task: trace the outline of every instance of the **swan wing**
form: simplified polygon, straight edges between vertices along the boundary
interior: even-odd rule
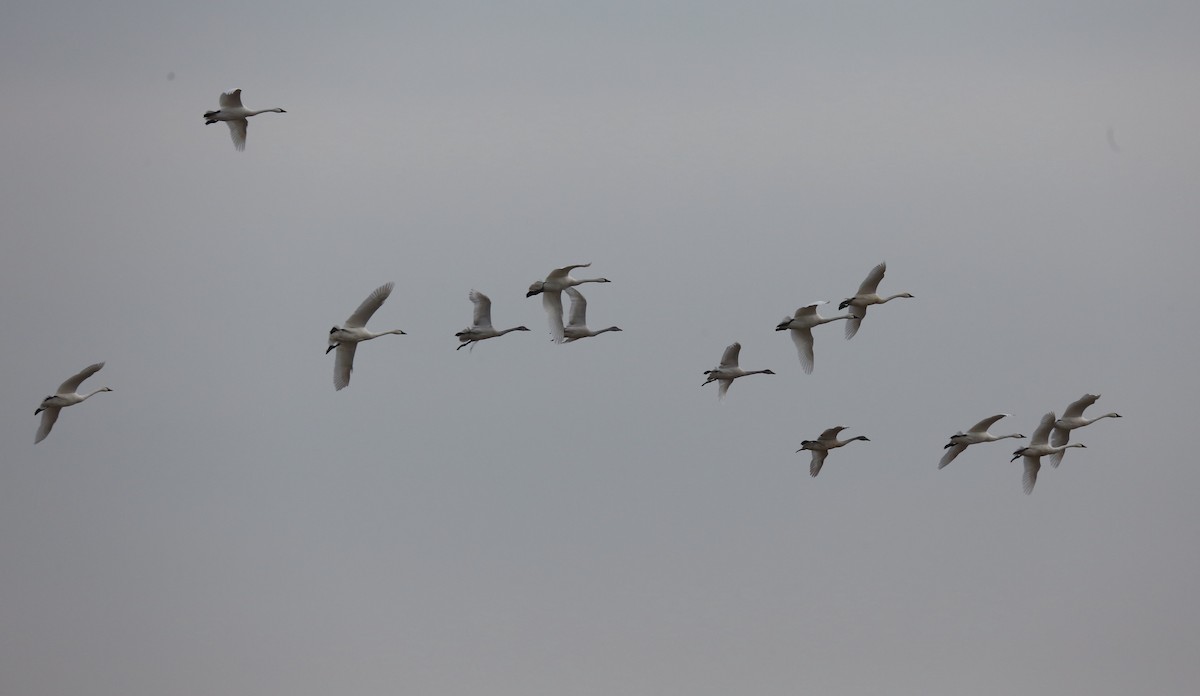
[[[548,275],[546,279],[547,281],[564,278],[568,276],[571,270],[578,268],[588,267],[592,264],[588,263],[582,264],[570,265],[552,270]]]
[[[374,290],[359,306],[343,325],[347,328],[360,328],[364,327],[373,314],[378,310],[391,293],[394,286],[394,282],[388,282]]]
[[[802,306],[795,311],[794,318],[798,319],[807,316],[815,316],[820,305],[827,304],[827,301],[818,301]]]
[[[718,379],[719,385],[719,400],[725,397],[733,381],[732,379]]]
[[[1070,436],[1070,430],[1056,427],[1051,431],[1050,444],[1054,446],[1062,446],[1068,443]],[[1061,462],[1066,451],[1064,450],[1050,454],[1049,459],[1051,466],[1057,468]]]
[[[219,105],[223,108],[229,108],[234,107],[238,108],[242,107],[241,94],[242,90],[239,88],[221,94],[219,98]]]
[[[474,304],[473,315],[473,327],[480,328],[492,328],[491,315],[491,301],[489,297],[476,290],[472,289],[469,294],[469,299]]]
[[[55,394],[72,394],[76,392],[83,381],[97,372],[104,367],[105,363],[101,362],[88,366],[62,383]],[[49,427],[45,432],[49,433]]]
[[[982,420],[970,428],[967,432],[976,433],[986,433],[993,424],[999,420],[1011,414],[996,414],[998,415],[991,416]]]
[[[244,152],[247,133],[248,121],[243,118],[226,121],[230,131],[232,140],[236,150]]]
[[[856,295],[861,295],[876,294],[879,284],[883,278],[886,271],[886,261],[874,267],[869,273],[860,286]]]
[[[562,343],[564,339],[563,312],[561,291],[544,291],[542,295],[543,306],[546,311],[552,337],[555,343]]]
[[[349,385],[357,343],[342,343],[337,346],[335,357],[334,376],[334,382],[335,390],[341,390]]]
[[[812,450],[812,456],[810,464],[810,476],[815,477],[818,475],[828,454],[827,450]]]
[[[939,462],[938,467],[939,470],[945,467],[967,448],[967,444],[958,444],[946,449],[945,453]]]
[[[848,340],[854,337],[859,329],[862,320],[865,316],[867,309],[865,306],[850,305],[847,309],[847,312],[850,317],[846,322],[845,329],[845,338]]]
[[[58,407],[50,407],[43,410],[39,427],[35,439],[35,444],[39,443],[47,437],[58,418],[61,409]]]
[[[1034,488],[1041,465],[1038,457],[1026,455],[1023,458],[1024,468],[1023,483],[1024,491],[1027,495],[1031,493]]]
[[[740,342],[735,342],[726,348],[722,356],[719,366],[720,369],[734,368],[738,367],[741,347]]]
[[[566,291],[570,298],[571,304],[569,315],[568,325],[574,327],[586,327],[586,316],[587,302],[583,295],[575,287],[567,287]]]
[[[821,434],[818,438],[819,441],[827,442],[835,440],[838,434],[846,428],[846,426],[836,426],[825,430]]]
[[[1084,410],[1095,402],[1099,397],[1099,395],[1087,394],[1069,405],[1063,413],[1063,418],[1073,418],[1082,416]]]
[[[1047,444],[1050,432],[1053,428],[1056,418],[1053,411],[1044,415],[1036,429],[1034,431],[1030,440],[1030,445],[1043,445]]]
[[[790,331],[792,339],[798,351],[800,362],[805,373],[811,374],[814,366],[813,337],[810,328],[797,329],[793,327]]]

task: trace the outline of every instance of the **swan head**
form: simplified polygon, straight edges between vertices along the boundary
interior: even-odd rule
[[[762,370],[762,374],[766,374],[775,375],[776,373],[769,369]]]
[[[540,294],[544,291],[544,281],[538,281],[532,284],[531,284],[526,295],[527,298],[535,295]]]
[[[623,331],[620,327],[612,326],[613,327],[609,327],[604,331]]]
[[[515,331],[530,331],[529,327],[523,326],[519,326],[512,329]]]
[[[99,391],[104,392],[111,392],[114,390],[108,387],[104,387],[99,390]]]
[[[286,113],[286,111],[284,109],[280,108],[276,108],[274,109],[271,110],[278,113]]]
[[[906,292],[898,294],[894,297],[901,298],[915,298],[913,297],[915,296],[910,293]]]

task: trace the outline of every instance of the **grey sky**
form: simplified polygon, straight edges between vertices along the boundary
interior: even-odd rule
[[[1196,3],[845,3],[504,3],[16,3],[0,23],[0,81],[9,97],[0,149],[0,310],[7,338],[0,419],[0,696],[278,694],[1013,694],[1191,694],[1199,677],[1197,458],[1192,450],[1197,322],[1184,293],[1197,255],[1200,95]],[[975,446],[938,472],[945,437],[995,412],[1013,412],[994,432],[1025,432],[1087,391],[1104,395],[1089,412],[1124,414],[1073,434],[1081,443],[1025,497],[1011,442]],[[881,259],[890,267],[880,291],[917,296],[872,310],[850,343],[838,324],[816,328],[816,372],[806,377],[778,321],[809,300],[842,300]],[[587,262],[612,284],[584,286],[592,328],[618,324],[624,331],[560,347],[549,343],[540,302],[524,290],[556,265]],[[392,279],[397,288],[369,326],[407,330],[360,346],[351,387],[335,394],[324,338],[373,288]],[[87,384],[116,390],[64,411],[49,439],[34,447],[37,402],[71,373],[102,359],[108,365]],[[200,115],[237,86],[248,108],[287,108],[251,119],[246,152],[235,152],[224,124],[205,127]],[[453,334],[471,321],[470,288],[489,294],[496,325],[534,328],[458,352]],[[799,443],[838,423],[872,439],[832,453],[815,481]],[[737,381],[722,404],[702,376],[737,339],[744,367],[778,372]]]

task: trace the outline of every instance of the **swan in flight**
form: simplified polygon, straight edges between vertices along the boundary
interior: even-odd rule
[[[812,453],[812,457],[810,465],[810,476],[816,477],[821,469],[829,451],[846,445],[856,440],[869,441],[866,436],[858,436],[844,440],[838,440],[837,435],[847,426],[836,426],[823,431],[817,440],[802,440],[802,447],[796,453],[809,449]]]
[[[777,325],[776,331],[790,330],[791,337],[798,351],[800,362],[805,373],[811,374],[814,366],[813,339],[811,328],[823,324],[835,321],[852,319],[849,314],[825,318],[819,315],[818,306],[828,303],[824,301],[817,301],[801,307],[795,311],[794,316],[785,319]]]
[[[204,113],[205,122],[206,126],[220,121],[225,121],[229,127],[236,151],[244,151],[248,124],[247,118],[266,112],[287,113],[283,108],[273,108],[254,111],[244,108],[241,101],[241,89],[236,89],[220,95],[219,102],[220,108]]]
[[[877,294],[877,288],[886,271],[886,262],[879,264],[872,269],[853,297],[846,299],[839,304],[839,309],[848,309],[851,316],[845,328],[845,339],[850,339],[856,334],[869,306],[886,303],[896,298],[913,298],[912,294],[906,292],[884,297]]]
[[[111,392],[110,387],[103,387],[86,394],[79,394],[77,391],[82,382],[103,368],[106,363],[100,362],[87,367],[61,384],[55,394],[45,397],[35,411],[35,415],[42,414],[41,421],[35,439],[35,444],[40,442],[48,436],[57,419],[62,408],[77,404],[100,392]]]
[[[1056,418],[1054,412],[1048,412],[1043,417],[1030,439],[1030,444],[1015,451],[1010,461],[1014,461],[1019,457],[1023,457],[1024,467],[1023,485],[1025,494],[1030,494],[1035,486],[1038,473],[1041,467],[1040,461],[1041,457],[1058,453],[1070,447],[1087,447],[1079,443],[1059,445],[1047,445],[1050,432],[1054,426]]]
[[[708,377],[702,386],[714,381],[719,381],[719,399],[723,399],[727,392],[733,380],[747,375],[758,374],[776,374],[769,369],[748,371],[742,369],[738,365],[741,344],[736,342],[726,348],[718,367],[704,372]]]
[[[577,279],[569,275],[573,269],[589,267],[591,263],[566,266],[552,270],[544,280],[535,282],[530,285],[526,297],[542,294],[543,306],[547,313],[552,337],[555,343],[562,343],[564,339],[563,310],[561,294],[564,289],[585,283],[605,283],[610,282],[607,278]]]
[[[1068,442],[1071,430],[1086,426],[1104,418],[1121,418],[1120,414],[1111,412],[1091,419],[1082,416],[1084,410],[1100,398],[1100,395],[1085,394],[1079,399],[1068,406],[1064,412],[1062,417],[1055,422],[1050,441],[1051,445],[1063,445]],[[1052,454],[1049,461],[1053,467],[1057,467],[1062,460],[1065,450]]]
[[[616,331],[623,331],[618,327],[612,326],[596,331],[590,330],[586,324],[586,316],[587,302],[583,295],[574,287],[569,287],[565,290],[571,299],[571,303],[568,322],[564,328],[565,344],[584,338],[597,336],[605,332]]]
[[[1012,434],[1000,436],[993,435],[987,431],[997,421],[1012,414],[998,414],[982,420],[965,432],[960,431],[949,438],[949,443],[943,448],[947,450],[939,462],[938,468],[942,469],[950,463],[970,445],[1001,440],[1009,438],[1024,439],[1026,435],[1020,434]]]
[[[513,331],[531,331],[526,326],[519,326],[499,331],[493,328],[491,317],[491,299],[482,293],[472,289],[468,296],[474,306],[473,315],[473,322],[471,326],[455,334],[461,343],[456,350],[469,345],[473,348],[474,344],[480,341],[500,336]]]
[[[335,389],[340,390],[349,385],[357,343],[390,334],[405,335],[404,331],[397,329],[375,333],[364,328],[367,322],[389,296],[394,286],[391,281],[374,290],[359,306],[341,327],[335,325],[329,330],[327,354],[336,348],[337,352],[335,357],[334,380]]]

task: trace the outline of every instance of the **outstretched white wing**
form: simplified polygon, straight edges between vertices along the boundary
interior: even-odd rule
[[[83,381],[97,372],[104,367],[105,363],[101,362],[88,366],[62,383],[55,394],[71,394],[76,392]],[[49,432],[48,426],[45,432]]]
[[[719,366],[721,369],[734,368],[738,367],[741,346],[740,342],[735,342],[726,348],[722,356]]]
[[[939,462],[938,467],[939,470],[943,468],[953,461],[954,459],[966,449],[967,445],[963,444],[958,444],[947,448],[945,453]]]
[[[860,286],[858,290],[857,295],[873,294],[877,292],[878,286],[884,276],[886,269],[886,261],[874,267]]]
[[[394,282],[388,282],[374,290],[359,306],[343,325],[347,328],[360,328],[365,326],[367,322],[389,296],[394,286]]]
[[[348,343],[340,343],[336,349],[334,372],[334,382],[335,390],[340,390],[349,385],[357,343]]]
[[[241,96],[241,88],[220,94],[219,103],[221,108],[238,107],[242,107]]]
[[[793,341],[798,351],[800,362],[805,373],[812,373],[814,366],[813,337],[810,328],[791,328],[790,333]]]
[[[35,439],[35,445],[47,437],[58,418],[61,409],[57,407],[51,407],[43,409],[41,421]]]
[[[491,308],[491,299],[482,293],[472,289],[469,294],[469,298],[474,305],[473,318],[473,328],[492,328],[490,312]]]
[[[565,290],[570,297],[571,301],[571,305],[569,315],[568,326],[577,327],[582,327],[586,326],[586,316],[587,302],[583,295],[575,287],[570,287]]]
[[[564,338],[563,311],[561,293],[560,291],[547,291],[542,293],[542,299],[544,310],[546,311],[552,338],[555,343],[562,343]]]

